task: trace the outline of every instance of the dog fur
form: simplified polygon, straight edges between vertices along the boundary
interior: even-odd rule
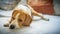
[[[43,20],[47,20],[47,21],[49,20],[43,17],[45,16],[41,15],[41,13],[36,12],[31,6],[27,5],[28,7],[21,5],[20,5],[16,7],[13,11],[11,19],[8,24],[3,25],[6,27],[11,27],[9,26],[14,25],[16,29],[17,28],[21,28],[23,26],[30,26],[30,23],[31,25],[33,18],[32,20],[33,16],[37,16],[42,18]]]

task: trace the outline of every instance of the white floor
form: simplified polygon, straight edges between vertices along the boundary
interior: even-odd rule
[[[32,22],[30,27],[25,27],[18,29],[11,30],[11,29],[4,27],[3,28],[3,24],[7,23],[8,22],[10,17],[0,17],[0,34],[60,34],[59,31],[60,33],[60,17],[58,16],[45,15],[44,14],[45,17],[50,19],[50,21],[38,20],[38,17],[34,17],[34,21]]]

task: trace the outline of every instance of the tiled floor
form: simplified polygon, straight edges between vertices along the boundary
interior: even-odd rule
[[[3,24],[8,22],[10,17],[0,17],[0,34],[59,34],[60,30],[60,26],[59,28],[60,24],[60,17],[58,16],[45,15],[44,14],[45,17],[50,19],[50,21],[38,20],[38,17],[34,17],[34,21],[32,22],[30,27],[25,27],[18,29],[16,29],[12,30],[7,27],[7,28],[2,26],[4,25]]]

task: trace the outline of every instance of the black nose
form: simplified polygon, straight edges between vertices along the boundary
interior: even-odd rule
[[[10,29],[15,29],[15,26],[14,25],[10,25]]]

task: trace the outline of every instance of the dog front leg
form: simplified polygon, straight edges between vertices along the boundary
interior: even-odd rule
[[[5,23],[7,24],[4,24],[4,27],[9,27],[9,23]]]
[[[2,26],[6,27],[9,27],[9,25],[13,19],[11,17],[11,20],[7,23]]]

